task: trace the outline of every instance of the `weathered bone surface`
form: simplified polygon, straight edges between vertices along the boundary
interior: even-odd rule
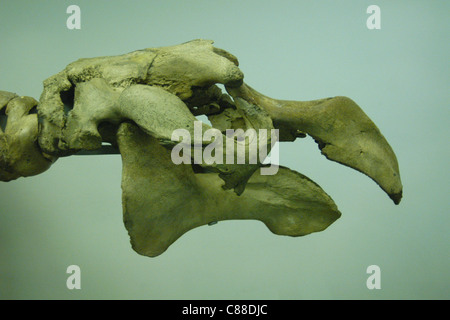
[[[358,170],[372,178],[391,198],[397,205],[400,201],[402,196],[402,185],[400,179],[399,169],[396,157],[392,149],[384,137],[376,126],[354,101],[346,97],[336,97],[310,101],[290,101],[276,100],[263,95],[244,84],[237,89],[229,89],[230,94],[235,98],[240,96],[252,103],[259,105],[268,112],[276,127],[281,131],[280,135],[282,140],[290,141],[295,139],[297,132],[309,134],[319,144],[319,148],[327,158]]]
[[[252,164],[212,163],[204,160],[195,164],[174,164],[170,156],[172,148],[180,142],[172,139],[173,132],[178,129],[186,129],[190,136],[191,157],[199,149],[207,149],[214,141],[202,137],[200,145],[194,143],[196,115],[207,115],[213,127],[219,130],[217,138],[229,139],[225,134],[226,129],[278,129],[280,141],[290,141],[309,135],[317,142],[322,153],[329,159],[358,170],[371,178],[398,204],[402,196],[402,188],[397,160],[393,150],[375,125],[354,101],[345,97],[334,97],[311,101],[292,101],[272,99],[259,93],[244,83],[237,58],[224,50],[215,48],[212,41],[196,40],[175,46],[140,50],[118,56],[81,59],[68,65],[64,70],[44,81],[44,87],[39,103],[30,97],[21,97],[0,90],[0,181],[6,181],[38,174],[48,169],[57,158],[75,154],[82,150],[100,150],[104,141],[119,148],[123,162],[123,177],[122,181],[124,221],[133,247],[138,253],[148,256],[158,256],[184,233],[196,227],[220,220],[239,219],[253,219],[262,221],[274,234],[299,236],[323,230],[340,217],[340,213],[331,198],[315,183],[300,174],[283,167],[274,175],[263,175],[256,169],[263,167],[264,157]],[[248,137],[242,140],[231,139],[235,152],[238,145],[243,145],[248,158],[248,148],[251,142]],[[204,132],[212,127],[204,123],[200,126]],[[228,92],[224,93],[216,84],[223,84]],[[266,146],[269,152],[273,141],[268,140]],[[227,151],[224,143],[223,150],[224,159]],[[37,108],[38,116],[32,112]]]
[[[221,220],[238,219],[253,219],[262,221],[273,233],[281,235],[300,236],[323,230],[341,216],[333,201],[319,186],[301,174],[282,167],[276,175],[260,175],[257,170],[249,180],[244,193],[240,197],[231,191],[222,191],[220,178],[215,173],[195,174],[191,166],[180,166],[172,163],[169,150],[161,146],[156,139],[146,134],[135,125],[124,122],[119,128],[117,138],[123,162],[122,180],[124,223],[129,233],[134,250],[143,255],[154,256],[161,254],[177,239],[186,232],[196,227]]]
[[[64,70],[44,81],[44,89],[40,99],[39,114],[42,119],[42,133],[39,141],[41,146],[48,154],[65,155],[67,150],[76,149],[80,146],[70,146],[71,132],[65,132],[65,128],[68,121],[66,114],[71,109],[75,107],[75,102],[83,104],[88,103],[90,99],[86,98],[82,101],[79,85],[91,81],[102,81],[102,86],[94,95],[98,95],[99,91],[106,91],[94,99],[100,100],[104,97],[108,102],[114,99],[107,96],[113,92],[120,94],[124,89],[137,84],[161,88],[185,101],[192,97],[194,92],[197,88],[205,88],[217,83],[232,85],[242,84],[243,74],[237,66],[237,59],[224,51],[214,48],[211,41],[198,40],[189,42],[178,46],[140,50],[119,56],[82,59],[68,65]],[[88,149],[93,147],[89,144],[99,145],[91,141],[100,140],[99,133],[95,130],[87,130],[79,135],[78,140],[86,140]],[[164,106],[160,105],[159,109],[164,112]],[[80,107],[88,109],[93,106],[84,106]],[[210,98],[204,94],[207,103]],[[174,119],[182,115],[174,114]],[[103,116],[110,117],[112,112]],[[169,122],[161,120],[161,124]],[[104,90],[109,86],[109,91]]]
[[[39,174],[47,170],[56,159],[46,154],[42,153],[37,142],[38,136],[38,120],[36,114],[30,114],[30,111],[37,106],[38,102],[34,99],[30,97],[20,97],[13,93],[0,91],[0,117],[4,118],[8,117],[8,121],[4,123],[4,131],[0,127],[0,181],[9,181],[14,180],[20,177],[26,177]]]

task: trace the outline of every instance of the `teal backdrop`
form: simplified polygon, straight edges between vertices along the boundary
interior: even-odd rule
[[[194,229],[183,236],[158,258],[143,257],[132,251],[122,219],[121,196],[121,158],[116,155],[60,158],[49,171],[37,176],[0,184],[0,298],[7,299],[450,299],[449,212],[449,65],[449,1],[359,1],[231,1],[81,1],[47,1],[0,0],[0,89],[39,98],[43,80],[61,70],[69,63],[79,58],[121,54],[143,48],[173,45],[199,38],[214,40],[216,46],[237,55],[247,84],[268,96],[291,100],[308,100],[343,95],[355,100],[382,131],[397,155],[404,188],[404,199],[397,207],[371,179],[349,168],[327,160],[310,138],[281,144],[279,162],[307,176],[319,184],[335,201],[343,216],[323,232],[297,238],[275,236],[259,221],[227,221]],[[381,30],[369,30],[366,25],[368,5],[377,4],[381,10]],[[81,8],[81,29],[68,30],[66,8],[74,3]],[[367,266],[378,265],[381,271],[381,289],[369,290],[366,285]],[[68,290],[66,268],[75,264],[81,268],[81,289]]]

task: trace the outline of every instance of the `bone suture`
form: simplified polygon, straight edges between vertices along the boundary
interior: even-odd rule
[[[194,40],[180,45],[140,50],[117,56],[80,59],[70,64],[62,71],[44,81],[44,89],[38,101],[30,97],[21,97],[9,92],[0,91],[0,181],[7,181],[39,174],[47,170],[58,158],[79,154],[121,153],[123,165],[122,179],[124,224],[129,234],[133,249],[140,254],[153,257],[161,254],[182,235],[193,228],[231,219],[250,219],[262,221],[272,232],[279,235],[300,236],[324,230],[342,215],[332,199],[314,182],[301,174],[281,166],[275,175],[262,175],[258,169],[265,166],[262,158],[255,164],[218,163],[174,164],[171,160],[170,151],[179,142],[171,140],[174,130],[184,128],[194,137],[194,123],[199,115],[206,115],[213,126],[202,123],[203,131],[216,127],[224,136],[227,129],[279,129],[279,141],[292,141],[309,135],[316,141],[323,155],[332,160],[362,172],[376,182],[397,205],[403,195],[397,159],[392,149],[377,127],[354,101],[346,97],[333,97],[310,101],[292,101],[272,99],[259,93],[244,82],[244,77],[236,57],[224,50],[215,48],[210,40]],[[207,147],[212,141],[202,141],[202,148]],[[248,146],[249,140],[234,143]],[[224,85],[226,94],[219,88],[218,84]]]

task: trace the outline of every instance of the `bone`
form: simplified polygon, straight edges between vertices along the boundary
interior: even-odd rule
[[[213,47],[213,41],[203,40],[196,40],[180,45],[162,48],[160,49],[148,73],[148,84],[155,85],[163,87],[183,100],[190,98],[193,94],[192,87],[206,87],[216,83],[225,84],[229,86],[238,86],[242,84],[243,78],[243,73],[238,67],[238,63],[237,58],[224,50],[217,49]]]
[[[0,91],[0,112],[8,103],[10,101],[14,98],[17,97],[17,94],[10,92],[4,91]]]
[[[185,101],[192,97],[194,88],[203,87],[208,87],[216,83],[226,84],[230,86],[239,86],[243,80],[243,74],[237,66],[237,58],[223,50],[216,49],[209,40],[195,40],[180,45],[139,50],[124,55],[81,59],[70,64],[62,71],[44,81],[44,89],[41,95],[38,108],[42,133],[39,138],[39,144],[46,153],[61,156],[66,156],[75,153],[66,142],[63,132],[67,121],[67,111],[72,110],[76,102],[75,92],[78,85],[96,79],[103,79],[108,85],[116,90],[122,90],[136,84],[147,85],[161,88]]]
[[[355,169],[365,174],[374,180],[389,196],[395,204],[399,203],[402,197],[402,186],[397,159],[390,145],[377,127],[355,102],[346,97],[336,97],[310,101],[290,101],[273,99],[261,94],[244,83],[240,88],[229,88],[228,92],[235,98],[239,97],[258,105],[266,111],[273,120],[274,126],[280,130],[281,140],[291,141],[296,139],[298,132],[309,134],[319,145],[321,151],[327,158]]]
[[[123,89],[116,88],[110,85],[103,79],[95,78],[86,82],[80,83],[76,86],[74,94],[75,98],[74,106],[67,116],[66,125],[62,132],[62,138],[59,145],[74,152],[81,150],[93,150],[100,149],[104,140],[98,129],[100,124],[105,123],[117,125],[125,121],[134,121],[143,131],[157,139],[159,143],[169,148],[173,147],[177,142],[172,140],[172,133],[176,130],[182,128],[187,130],[192,138],[195,134],[194,122],[198,121],[183,101],[175,95],[157,86],[133,85]],[[237,164],[230,164],[223,161],[219,164],[209,165],[203,162],[197,163],[207,170],[218,172],[224,181],[223,189],[233,189],[238,195],[243,193],[248,179],[260,166],[264,159],[260,159],[259,164],[245,166]],[[251,105],[242,100],[237,103],[247,128],[257,129],[261,128],[272,129],[271,117],[257,106]],[[244,144],[244,150],[248,152],[248,141],[242,142],[233,141],[229,143]],[[202,132],[212,128],[209,125],[202,123]],[[194,141],[190,140],[190,147],[195,148]],[[204,141],[204,148],[208,145],[210,141]],[[227,151],[224,145],[223,155]],[[194,155],[194,148],[190,153]]]
[[[118,147],[123,161],[122,183],[124,220],[133,248],[140,254],[153,257],[161,254],[175,241],[189,230],[222,220],[239,219],[261,220],[275,235],[301,236],[324,230],[341,216],[332,199],[316,184],[301,174],[281,166],[274,175],[263,175],[257,168],[266,169],[261,158],[255,163],[227,163],[228,138],[223,134],[229,129],[278,130],[280,141],[293,141],[299,137],[311,136],[327,158],[360,171],[373,179],[398,205],[402,196],[402,187],[397,159],[392,149],[377,127],[354,101],[346,97],[334,97],[311,101],[293,101],[272,99],[256,91],[243,82],[244,77],[236,57],[223,49],[215,48],[210,40],[194,40],[180,45],[158,48],[148,48],[117,56],[80,59],[70,64],[62,71],[44,81],[44,87],[39,103],[31,97],[20,97],[12,93],[0,91],[0,180],[7,181],[44,172],[57,158],[85,152],[92,154],[108,154],[102,147],[105,141],[110,143],[113,154]],[[222,163],[212,163],[203,159],[193,164],[173,164],[170,150],[179,143],[188,144],[190,157],[194,158],[197,151],[203,152],[215,142],[216,137],[224,139]],[[201,131],[216,128],[214,139],[195,139],[198,115],[205,114],[211,122],[212,127],[205,123],[200,124]],[[245,159],[249,159],[250,137],[231,140],[235,151],[231,156],[236,159],[238,146],[244,147]],[[171,139],[176,129],[186,129],[190,138],[182,142]],[[273,141],[269,139],[263,147],[269,152]],[[222,92],[217,84],[225,85],[227,93]],[[36,106],[39,115],[31,113]]]
[[[239,196],[230,191],[220,189],[221,181],[216,174],[195,174],[190,165],[176,165],[172,163],[169,150],[161,146],[156,139],[146,134],[135,125],[125,122],[119,128],[117,139],[122,157],[123,166],[122,179],[124,224],[129,234],[132,247],[139,254],[152,257],[162,254],[168,247],[189,230],[218,221],[236,219],[248,219],[262,221],[275,235],[302,236],[325,229],[341,216],[333,201],[319,186],[301,174],[282,167],[276,176],[261,176],[257,170],[248,181],[245,193]]]
[[[24,177],[34,176],[45,171],[52,165],[56,158],[43,154],[37,142],[38,136],[38,120],[36,114],[29,114],[32,109],[39,103],[31,97],[20,97],[13,93],[1,91],[0,94],[0,113],[4,111],[6,120],[6,124],[4,132],[0,131],[0,181],[9,181]]]

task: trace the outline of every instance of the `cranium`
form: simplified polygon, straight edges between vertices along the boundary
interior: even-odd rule
[[[204,114],[224,138],[226,129],[278,129],[280,141],[290,141],[309,135],[317,142],[321,151],[327,158],[355,169],[370,177],[398,204],[402,196],[402,188],[397,160],[393,151],[378,129],[356,103],[345,97],[334,97],[311,101],[290,101],[273,99],[259,93],[245,83],[236,57],[226,51],[214,47],[212,41],[196,40],[176,46],[141,50],[118,56],[82,59],[68,65],[64,70],[44,81],[44,89],[38,105],[39,127],[38,133],[36,115],[24,116],[37,102],[3,93],[0,110],[8,103],[7,114],[12,117],[13,110],[20,110],[20,116],[9,119],[18,125],[30,128],[25,140],[29,144],[15,152],[1,135],[0,139],[1,155],[6,159],[16,158],[14,174],[6,175],[13,162],[3,160],[0,164],[0,178],[5,181],[42,172],[58,157],[73,155],[83,150],[102,150],[102,142],[109,142],[121,152],[123,163],[122,181],[124,221],[131,238],[132,246],[138,253],[149,256],[158,256],[184,233],[198,226],[225,219],[256,219],[265,223],[272,232],[282,235],[299,236],[324,230],[341,215],[332,199],[316,184],[306,177],[282,166],[275,175],[261,175],[257,169],[263,167],[263,157],[253,164],[219,163],[173,164],[169,152],[179,142],[172,139],[173,130],[184,129],[193,137],[195,116]],[[215,140],[202,139],[200,145],[191,143],[192,151],[209,147]],[[232,139],[232,144],[249,146],[249,138],[239,141]],[[7,125],[6,136],[18,131]],[[207,131],[212,127],[204,122],[201,127]],[[223,92],[216,84],[223,84],[227,92]],[[271,147],[274,141],[269,141],[266,146]],[[23,104],[15,104],[15,99]]]

